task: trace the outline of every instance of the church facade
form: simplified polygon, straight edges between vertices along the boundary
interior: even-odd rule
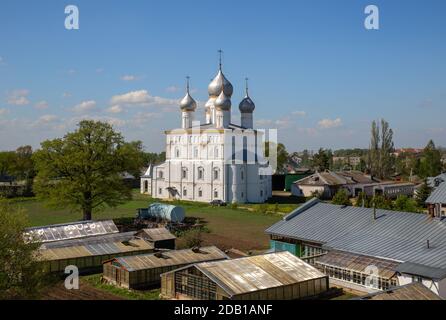
[[[218,73],[208,86],[209,99],[205,106],[205,123],[201,124],[194,121],[197,104],[190,94],[188,78],[186,96],[180,101],[181,121],[181,128],[165,131],[166,137],[166,161],[162,164],[150,167],[141,179],[141,193],[150,195],[155,198],[166,199],[176,199],[203,202],[210,202],[214,200],[221,200],[227,203],[262,203],[272,196],[271,169],[268,163],[263,156],[264,132],[253,129],[253,114],[255,106],[249,95],[247,85],[245,98],[240,102],[239,107],[241,117],[240,125],[236,125],[231,122],[231,97],[233,93],[233,87],[223,74],[221,64]]]

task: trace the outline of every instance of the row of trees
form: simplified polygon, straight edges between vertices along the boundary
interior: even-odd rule
[[[445,169],[442,160],[442,151],[436,147],[434,142],[431,139],[426,146],[421,154],[407,153],[403,153],[398,156],[395,160],[395,166],[397,171],[406,177],[415,176],[422,178],[437,176],[440,173]]]
[[[344,149],[332,151],[333,150],[320,148],[317,153],[313,154],[306,149],[301,154],[294,153],[293,155],[300,157],[301,161],[300,166],[320,171],[329,170],[344,170],[346,167],[368,173],[380,179],[388,179],[397,174],[401,175],[405,178],[412,176],[417,176],[421,179],[428,177],[436,176],[446,169],[442,161],[442,150],[436,147],[434,142],[430,140],[421,154],[413,153],[402,153],[395,157],[395,152],[393,138],[393,131],[386,120],[382,119],[371,123],[371,136],[369,149]],[[343,157],[347,159],[351,157],[360,157],[360,162],[355,166],[341,162],[333,162],[333,157]],[[277,163],[285,165],[289,156],[282,144],[284,152],[281,150],[281,160]]]
[[[25,186],[25,190],[24,194],[30,194],[32,191],[32,183],[36,173],[35,168],[34,162],[32,158],[33,150],[31,146],[23,146],[14,151],[6,151],[0,152],[0,177],[11,176],[16,180],[24,182]]]
[[[398,196],[397,199],[393,200],[383,197],[385,196],[377,195],[372,197],[368,197],[362,193],[355,199],[355,205],[358,207],[374,208],[380,209],[393,210],[407,212],[412,212],[419,213],[423,211],[424,203],[425,200],[424,195],[417,196],[416,198],[411,198],[404,195]],[[350,197],[345,189],[340,189],[335,195],[332,200],[332,204],[351,206],[352,204]]]

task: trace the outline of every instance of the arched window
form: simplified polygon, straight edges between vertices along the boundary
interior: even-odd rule
[[[263,197],[263,190],[260,191],[260,196]]]
[[[183,190],[183,196],[187,196],[187,190],[185,187]]]
[[[187,168],[182,168],[182,179],[187,179]]]
[[[199,167],[198,170],[198,180],[203,180],[204,178],[204,169],[203,167]]]
[[[244,178],[244,171],[241,171],[241,179],[243,182]]]
[[[160,179],[163,179],[164,175],[163,176],[163,171],[159,171],[158,176]]]
[[[148,192],[148,182],[146,179],[144,182],[144,192]]]
[[[220,148],[216,147],[214,149],[214,158],[219,158],[219,149]]]
[[[198,197],[202,197],[203,195],[203,193],[201,188],[199,188],[198,191]]]
[[[220,174],[220,170],[218,168],[214,168],[213,172],[213,176],[214,180],[219,180],[220,176],[219,178]]]
[[[193,156],[196,160],[198,157],[198,148],[196,147],[194,147],[193,152]]]
[[[179,148],[176,148],[175,151],[175,157],[178,158],[180,157],[180,152]]]
[[[217,189],[214,189],[214,198],[218,198],[218,196],[219,194]]]

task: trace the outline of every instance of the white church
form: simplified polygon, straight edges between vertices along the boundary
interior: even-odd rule
[[[165,131],[166,137],[166,161],[162,164],[155,166],[150,166],[141,179],[141,193],[162,199],[175,199],[202,202],[208,202],[219,200],[229,203],[262,203],[272,196],[271,168],[263,155],[263,146],[265,139],[264,132],[253,128],[253,114],[255,106],[248,93],[248,88],[246,84],[246,95],[239,105],[241,117],[240,125],[236,125],[231,122],[231,97],[233,93],[233,86],[222,73],[221,59],[218,73],[208,86],[209,99],[205,106],[205,124],[193,120],[198,103],[191,97],[188,78],[186,96],[180,101],[181,119],[181,128]]]

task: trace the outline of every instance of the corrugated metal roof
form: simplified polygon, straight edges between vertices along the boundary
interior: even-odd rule
[[[149,229],[143,229],[139,234],[143,233],[146,236],[152,241],[156,241],[169,240],[176,239],[176,237],[165,228],[151,228]]]
[[[357,230],[370,223],[372,219],[372,214],[366,209],[354,207],[343,207],[320,202],[318,199],[314,198],[302,206],[298,208],[283,219],[267,229],[265,233],[279,235],[302,240],[306,240],[323,244],[335,239],[344,234]]]
[[[406,262],[401,264],[395,269],[399,272],[408,274],[412,275],[416,275],[429,278],[438,280],[442,279],[446,277],[446,269],[436,268],[430,267],[423,265],[418,264],[409,262]]]
[[[354,271],[364,273],[368,273],[366,269],[370,266],[374,266],[378,268],[379,276],[385,278],[389,279],[393,277],[396,273],[395,268],[401,263],[383,259],[361,255],[357,255],[346,252],[335,251],[331,251],[326,254],[316,259],[316,264],[320,264],[334,267],[343,268]]]
[[[444,300],[439,296],[437,295],[431,290],[422,284],[417,282],[414,282],[403,286],[395,287],[387,290],[374,293],[355,299],[356,300]]]
[[[438,187],[436,187],[426,201],[426,203],[431,204],[446,204],[446,182],[442,182]]]
[[[124,267],[129,271],[133,271],[170,266],[192,264],[200,262],[228,259],[227,255],[215,246],[201,248],[197,253],[191,249],[166,251],[167,252],[162,252],[162,256],[158,256],[154,254],[149,254],[121,257],[112,259]]]
[[[28,241],[33,241],[37,239],[40,242],[44,243],[63,240],[87,237],[97,235],[101,235],[114,233],[118,233],[119,231],[112,220],[106,220],[104,221],[84,221],[68,223],[29,228],[25,230],[24,235]]]
[[[321,243],[325,249],[343,251],[402,262],[412,262],[438,268],[446,268],[446,225],[445,221],[430,218],[426,215],[420,214],[376,209],[377,220],[373,220],[373,209],[356,207],[346,207],[318,202],[313,200],[312,205],[296,214],[288,221],[282,220],[266,230],[267,233],[307,241]],[[426,246],[429,239],[429,248]]]
[[[83,245],[55,248],[49,248],[47,249],[43,248],[39,249],[38,254],[39,259],[46,261],[61,260],[67,259],[102,255],[106,255],[137,251],[145,251],[153,249],[153,245],[141,239],[132,239],[125,243],[121,242],[112,242]]]
[[[75,246],[79,246],[83,245],[100,243],[113,242],[119,242],[131,240],[135,237],[135,231],[128,232],[122,233],[117,233],[102,235],[76,239],[72,239],[45,243],[41,247],[45,249],[53,248],[57,248]]]
[[[305,281],[312,279],[325,278],[325,275],[315,268],[288,252],[282,252],[278,253],[274,253],[222,261],[199,263],[194,266],[224,289],[230,296],[271,288],[288,285]]]

